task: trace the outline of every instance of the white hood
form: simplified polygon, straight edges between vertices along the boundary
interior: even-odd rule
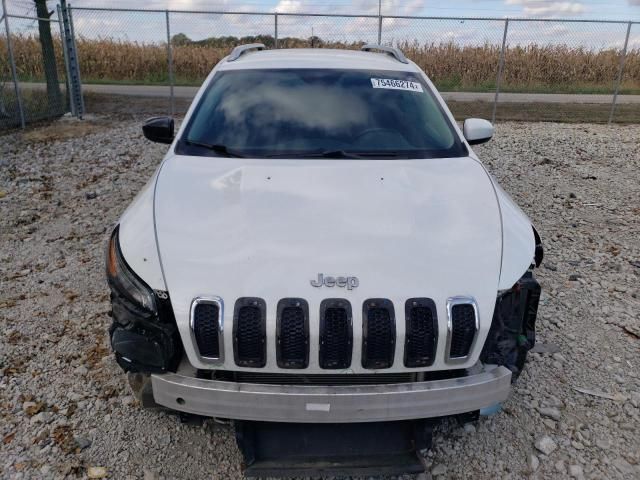
[[[310,364],[306,372],[318,372],[318,315],[320,300],[339,297],[349,299],[353,310],[354,346],[352,372],[363,372],[360,359],[362,302],[368,298],[388,298],[395,304],[397,332],[396,357],[390,372],[404,369],[402,360],[404,340],[404,302],[411,297],[430,297],[436,302],[440,331],[437,360],[430,369],[442,369],[446,337],[446,298],[468,294],[477,300],[481,327],[477,344],[465,366],[476,362],[490,324],[500,277],[502,245],[500,209],[491,180],[480,163],[471,158],[408,160],[356,160],[334,159],[293,160],[261,160],[176,156],[166,159],[158,178],[155,201],[155,218],[159,251],[164,275],[189,361],[196,367],[207,368],[196,357],[189,335],[189,307],[193,298],[204,294],[222,297],[225,307],[225,369],[235,369],[231,333],[233,306],[237,298],[245,296],[264,298],[267,310],[267,371],[275,368],[275,312],[278,299],[297,296],[308,300],[310,316]],[[320,273],[333,276],[357,276],[360,284],[356,289],[313,287],[310,283]]]

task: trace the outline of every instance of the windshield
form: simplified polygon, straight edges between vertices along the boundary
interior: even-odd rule
[[[176,148],[176,153],[190,155],[311,158],[320,156],[330,158],[432,158],[465,156],[467,152],[431,91],[418,74],[410,72],[315,69],[238,70],[218,72],[201,99]]]

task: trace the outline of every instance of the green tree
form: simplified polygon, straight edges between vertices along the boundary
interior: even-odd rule
[[[173,35],[171,39],[171,44],[174,45],[179,46],[188,45],[194,42],[186,35],[183,33],[179,33],[174,35]]]

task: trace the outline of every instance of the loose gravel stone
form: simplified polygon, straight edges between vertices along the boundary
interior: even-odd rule
[[[539,460],[537,456],[533,454],[530,454],[528,458],[528,465],[531,472],[536,472],[540,464]]]
[[[550,407],[546,408],[540,408],[539,411],[542,416],[549,417],[557,421],[560,420],[561,415],[560,411],[556,408]]]
[[[545,435],[540,438],[535,442],[535,446],[538,450],[546,455],[549,455],[557,449],[557,445],[550,436]]]
[[[579,465],[570,465],[569,468],[569,475],[573,478],[580,480],[584,478],[584,473],[582,467]]]
[[[44,140],[32,138],[31,131],[0,135],[0,437],[0,478],[88,478],[90,467],[102,466],[110,478],[242,478],[240,457],[231,428],[207,419],[202,427],[180,424],[175,415],[141,409],[130,397],[126,379],[111,356],[107,333],[109,304],[104,275],[104,246],[113,223],[155,170],[167,147],[143,140],[139,120],[101,118],[100,128],[85,134],[81,123],[74,138],[54,133]],[[447,425],[438,428],[429,457],[430,465],[446,465],[446,478],[523,478],[531,469],[532,442],[548,436],[556,446],[549,456],[540,456],[534,478],[559,478],[555,463],[562,460],[566,477],[581,466],[585,478],[640,479],[638,436],[640,429],[640,316],[640,204],[640,126],[557,125],[550,123],[502,123],[492,141],[475,149],[490,171],[536,225],[545,246],[545,261],[535,273],[543,288],[537,323],[537,346],[501,412],[479,421],[474,432]],[[562,415],[537,416],[550,407]],[[93,442],[87,448],[79,448],[78,437]]]

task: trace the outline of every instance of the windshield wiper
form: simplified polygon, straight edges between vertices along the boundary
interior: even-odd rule
[[[220,144],[212,144],[186,139],[185,142],[186,144],[194,146],[202,147],[215,152],[220,155],[231,157],[244,158],[244,155],[225,146]]]
[[[402,155],[407,155],[403,152],[389,151],[360,151],[358,152],[348,152],[356,158],[383,158],[381,159],[390,158],[396,158]]]
[[[294,152],[286,153],[286,152],[267,155],[268,158],[335,158],[339,158],[352,159],[361,158],[357,155],[343,150],[323,150],[321,151],[299,152]]]
[[[387,158],[397,158],[403,155],[407,155],[403,152],[389,151],[356,151],[334,150],[324,150],[320,151],[279,153],[266,155],[267,158],[329,158],[357,159],[378,158],[384,159]]]

